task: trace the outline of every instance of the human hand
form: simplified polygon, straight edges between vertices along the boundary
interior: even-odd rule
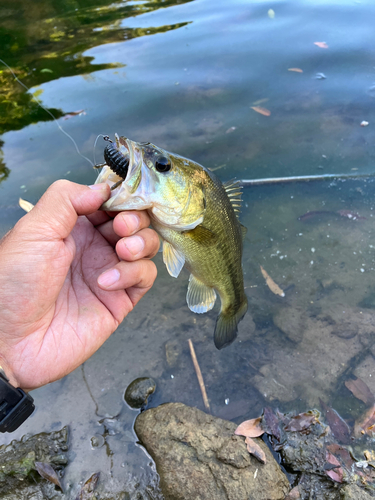
[[[150,221],[146,212],[121,212],[113,219],[106,213],[98,210],[102,203],[109,198],[110,191],[108,185],[100,184],[89,187],[61,180],[50,187],[31,211],[19,220],[15,226],[0,242],[0,363],[13,386],[30,390],[61,378],[72,371],[92,355],[112,333],[145,293],[150,289],[156,277],[156,267],[150,259],[157,253],[159,245],[158,235],[149,226]]]

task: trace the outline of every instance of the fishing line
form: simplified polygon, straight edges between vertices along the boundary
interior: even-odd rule
[[[67,137],[71,140],[76,150],[77,154],[89,162],[91,166],[94,166],[93,162],[88,158],[81,153],[79,149],[77,144],[71,135],[65,131],[51,112],[43,106],[40,100],[32,94],[30,93],[34,101],[46,112],[47,112],[56,124],[59,130]],[[4,60],[0,59],[0,63],[7,67],[13,76],[16,81],[28,92],[30,92],[30,90],[16,75],[8,64]]]
[[[104,137],[102,138],[104,139],[109,136],[106,135],[100,134],[96,137],[93,148],[94,164],[93,166],[95,167],[97,165],[96,158],[96,154],[95,150],[97,142],[100,137]]]

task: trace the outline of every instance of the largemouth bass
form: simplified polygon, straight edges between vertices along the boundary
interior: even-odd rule
[[[221,301],[221,309],[215,326],[214,339],[215,346],[220,349],[232,343],[237,335],[237,325],[247,311],[247,299],[244,289],[241,261],[242,257],[242,242],[246,229],[240,224],[237,216],[240,208],[241,188],[237,182],[222,183],[215,174],[197,163],[166,151],[150,143],[138,143],[116,134],[116,142],[110,141],[104,151],[105,163],[95,183],[107,182],[111,186],[112,194],[109,200],[103,204],[102,209],[110,211],[135,210],[147,210],[154,228],[163,240],[163,259],[170,276],[177,277],[184,265],[191,272],[187,293],[187,305],[194,313],[205,313],[214,307],[217,291]]]

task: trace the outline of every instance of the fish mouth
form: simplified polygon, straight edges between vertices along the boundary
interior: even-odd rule
[[[142,177],[143,156],[142,147],[142,143],[138,143],[124,137],[120,137],[115,133],[115,142],[110,141],[110,143],[105,149],[105,157],[106,163],[102,169],[95,183],[107,183],[111,189],[111,196],[101,207],[102,210],[118,211],[129,209],[142,209],[147,208],[144,196],[139,197],[134,195],[140,184]]]

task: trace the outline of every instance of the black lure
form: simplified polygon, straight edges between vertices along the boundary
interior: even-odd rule
[[[119,152],[114,144],[111,142],[104,148],[104,158],[106,163],[111,169],[114,172],[119,176],[125,179],[128,171],[129,163],[129,158],[124,156],[121,152]]]

